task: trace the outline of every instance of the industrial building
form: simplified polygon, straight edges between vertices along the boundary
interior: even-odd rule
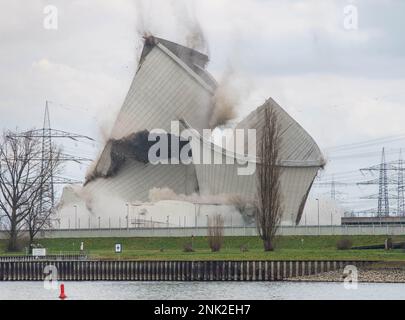
[[[221,146],[215,145],[211,140],[201,138],[205,129],[215,129],[228,119],[219,119],[215,96],[218,84],[206,69],[209,57],[194,50],[166,40],[154,37],[147,37],[135,76],[114,125],[111,136],[91,170],[84,185],[65,188],[59,208],[58,217],[62,228],[84,227],[165,226],[206,226],[208,216],[219,212],[224,218],[226,225],[239,225],[253,222],[248,212],[243,213],[239,207],[233,203],[232,199],[254,199],[256,192],[256,174],[238,175],[240,166],[236,160],[232,165],[228,158],[237,156]],[[265,108],[274,108],[279,120],[281,129],[280,165],[282,169],[281,188],[283,213],[282,224],[299,224],[310,189],[319,169],[324,166],[324,159],[316,143],[306,131],[271,98],[237,124],[234,129],[255,129],[257,142],[259,144]],[[218,164],[200,164],[197,160],[190,163],[151,164],[148,160],[148,152],[151,146],[147,135],[156,128],[171,132],[171,121],[180,121],[183,129],[193,129],[195,136],[199,136],[199,146],[205,153],[224,160]],[[247,154],[245,159],[255,165],[261,165],[255,154]],[[197,147],[192,138],[190,145],[193,161],[197,155],[192,150]]]

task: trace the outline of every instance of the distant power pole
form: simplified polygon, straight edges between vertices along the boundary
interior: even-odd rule
[[[389,207],[388,190],[388,184],[387,167],[385,157],[385,149],[383,148],[382,152],[382,156],[380,165],[379,180],[379,189],[378,206],[378,210],[379,216],[389,216],[390,211]]]
[[[397,190],[398,194],[397,209],[397,215],[404,216],[405,203],[404,188],[404,168],[402,155],[402,151],[401,149],[398,164],[398,169],[397,174],[398,172],[397,183]]]
[[[332,200],[336,200],[336,183],[334,177],[332,178],[331,187],[331,198]]]
[[[337,196],[342,194],[342,192],[338,191],[337,188],[339,186],[346,186],[347,184],[347,183],[336,181],[334,176],[332,176],[332,180],[330,181],[318,182],[314,183],[315,186],[320,187],[330,187],[330,199],[335,200],[337,200]],[[329,190],[328,193],[329,195]]]

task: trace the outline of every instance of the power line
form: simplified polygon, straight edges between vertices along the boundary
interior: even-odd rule
[[[37,138],[41,139],[41,159],[37,159],[41,162],[41,172],[47,168],[50,161],[54,161],[56,158],[55,152],[53,148],[53,139],[69,139],[75,141],[88,141],[95,142],[95,140],[87,136],[54,129],[51,128],[49,106],[49,102],[46,101],[44,114],[43,127],[40,129],[32,130],[14,135],[16,137]],[[54,195],[55,184],[71,184],[80,183],[80,181],[68,178],[58,176],[54,176],[52,172],[50,179],[42,183],[41,192],[41,201],[40,206],[41,212],[45,212],[45,210],[51,210],[54,206],[55,202]],[[75,162],[80,164],[83,162],[92,161],[92,159],[81,157],[63,153],[59,153],[59,160],[63,162]]]
[[[397,135],[384,137],[375,139],[368,140],[360,142],[346,144],[335,146],[325,148],[324,150],[328,151],[339,152],[352,149],[356,149],[375,146],[377,145],[386,144],[390,142],[395,142],[403,140],[405,140],[405,134],[400,134],[402,135]]]

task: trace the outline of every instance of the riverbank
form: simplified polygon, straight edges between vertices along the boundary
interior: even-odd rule
[[[366,266],[360,267],[358,269],[358,282],[363,283],[405,283],[405,262],[382,262],[372,263]],[[295,282],[344,282],[344,269],[339,269],[337,270],[333,270],[326,272],[312,275],[308,275],[290,278],[285,280]]]
[[[368,250],[337,250],[336,245],[341,236],[282,236],[277,239],[275,252],[264,252],[261,240],[257,237],[225,237],[223,245],[219,252],[213,252],[209,249],[207,237],[183,238],[179,237],[163,238],[156,237],[144,238],[115,238],[49,239],[38,240],[38,243],[47,249],[49,254],[54,254],[78,252],[83,241],[84,251],[89,254],[89,259],[102,260],[107,260],[170,261],[243,261],[254,260],[258,261],[295,260],[331,260],[392,261],[405,261],[405,253],[403,249],[391,250],[387,251],[382,249]],[[387,236],[350,236],[354,246],[362,246],[383,244]],[[6,243],[3,239],[0,243],[0,255],[11,255],[4,250]],[[115,243],[122,244],[122,253],[115,253]],[[394,242],[400,242],[405,241],[405,236],[392,237]],[[191,246],[194,251],[186,253],[183,248]],[[14,254],[24,255],[25,251],[18,252]]]

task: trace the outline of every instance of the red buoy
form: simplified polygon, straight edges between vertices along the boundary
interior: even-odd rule
[[[60,294],[59,299],[62,299],[63,300],[67,298],[66,294],[65,296],[64,284],[61,284],[60,287]]]

